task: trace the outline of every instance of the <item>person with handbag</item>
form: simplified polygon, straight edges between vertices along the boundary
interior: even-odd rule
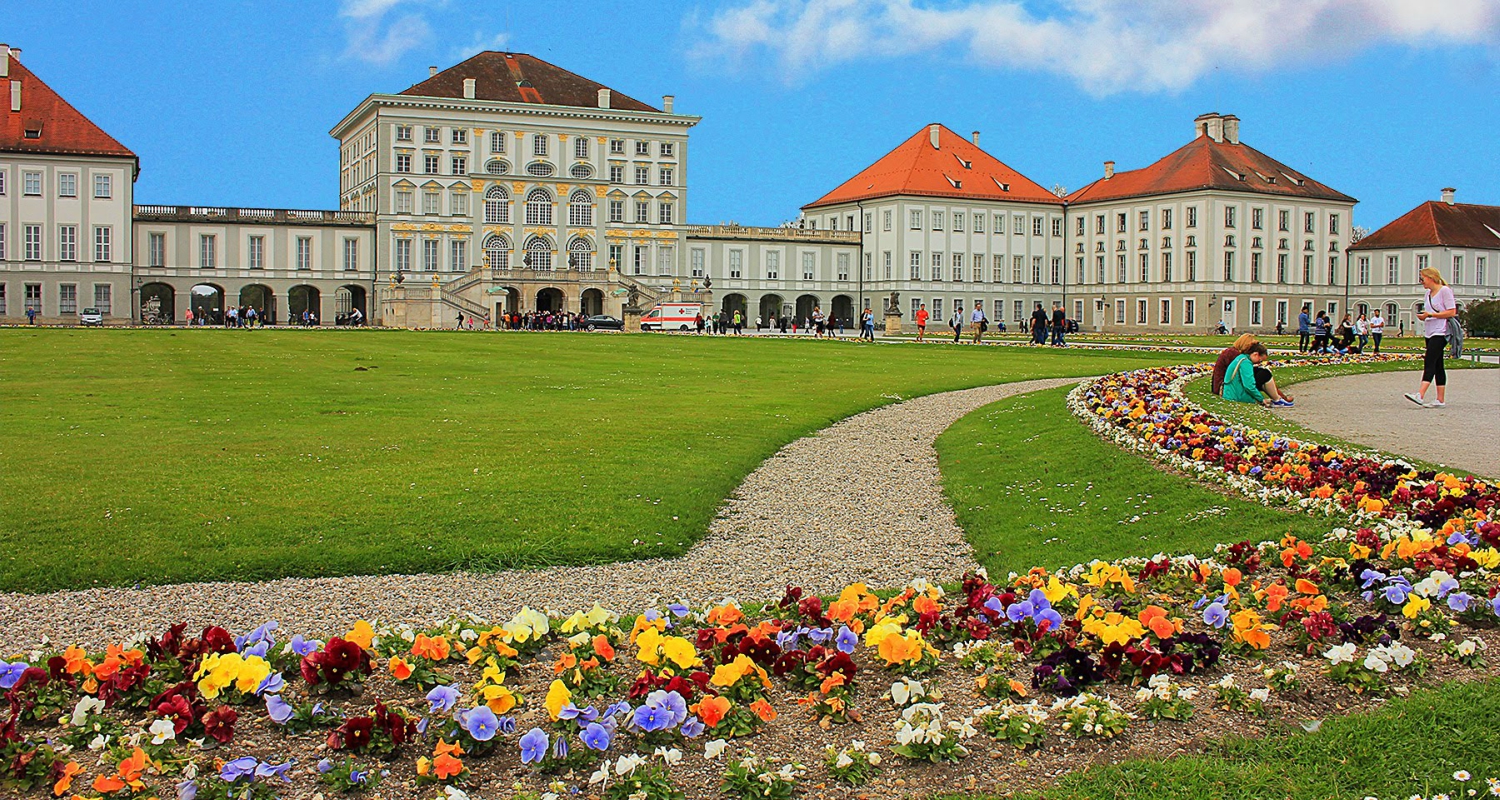
[[[982,307],[982,301],[976,301],[972,310],[970,322],[973,327],[973,343],[978,344],[982,343],[982,337],[987,329],[987,320]]]

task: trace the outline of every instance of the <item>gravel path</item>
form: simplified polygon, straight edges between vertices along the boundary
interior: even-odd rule
[[[704,539],[681,558],[525,571],[289,579],[259,583],[198,583],[128,589],[106,588],[42,595],[0,594],[0,654],[33,647],[46,635],[54,642],[100,645],[142,632],[158,633],[174,622],[186,621],[192,631],[212,622],[241,632],[270,619],[280,620],[284,630],[322,635],[345,630],[358,618],[417,623],[443,620],[458,612],[503,620],[524,604],[568,613],[596,600],[616,610],[628,611],[681,599],[697,605],[730,596],[742,601],[775,599],[790,581],[817,593],[832,593],[857,580],[879,587],[900,586],[915,577],[952,582],[976,564],[942,492],[934,441],[951,424],[974,409],[1009,396],[1074,383],[1079,379],[1044,379],[930,395],[859,414],[788,445],[752,472],[726,503]]]
[[[1449,370],[1447,407],[1441,409],[1417,407],[1401,395],[1418,389],[1421,365],[1415,363],[1411,371],[1378,373],[1318,379],[1294,386],[1295,408],[1279,412],[1306,427],[1390,453],[1455,467],[1485,477],[1500,480],[1500,383],[1500,369]],[[1435,389],[1429,389],[1427,401],[1436,401]]]

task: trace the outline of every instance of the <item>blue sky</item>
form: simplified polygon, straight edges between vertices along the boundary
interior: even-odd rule
[[[337,0],[183,3],[35,0],[9,3],[0,41],[23,48],[22,59],[56,90],[142,157],[137,202],[328,208],[337,205],[337,149],[327,130],[370,92],[397,92],[483,48],[532,53],[652,104],[674,93],[678,111],[704,117],[692,134],[689,221],[777,224],[933,120],[966,134],[979,129],[985,149],[1042,184],[1076,188],[1100,175],[1106,158],[1125,170],[1144,166],[1190,139],[1192,117],[1211,109],[1240,116],[1243,141],[1358,199],[1356,223],[1376,228],[1452,184],[1460,201],[1500,204],[1500,7],[1498,0],[982,0],[919,3],[914,0],[734,0],[718,3],[667,2],[546,4],[447,0]]]

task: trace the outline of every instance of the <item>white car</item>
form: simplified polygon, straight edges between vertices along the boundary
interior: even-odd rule
[[[103,317],[101,312],[95,308],[84,308],[78,318],[81,325],[86,327],[93,326],[102,326],[103,322]]]

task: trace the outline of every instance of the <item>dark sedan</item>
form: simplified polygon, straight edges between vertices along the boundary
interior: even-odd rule
[[[624,325],[623,320],[607,315],[597,315],[586,317],[583,321],[583,328],[590,331],[599,330],[618,330],[623,331]]]

